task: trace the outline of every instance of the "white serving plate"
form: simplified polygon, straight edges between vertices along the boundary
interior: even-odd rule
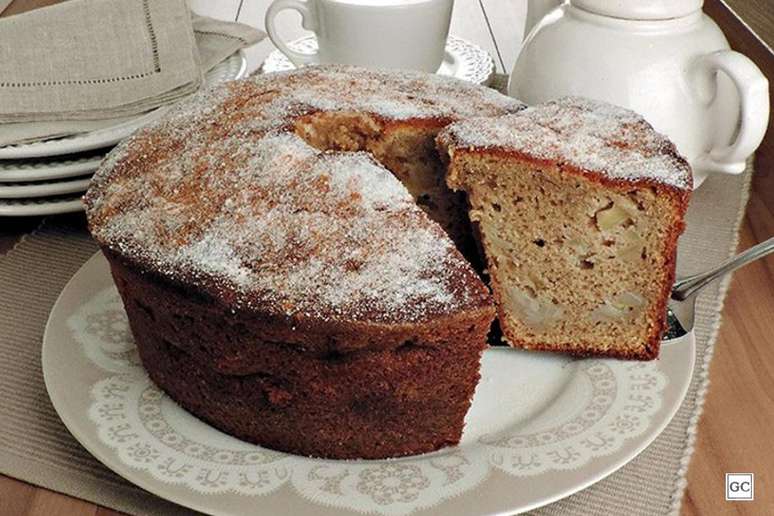
[[[88,451],[119,475],[150,492],[184,506],[207,513],[229,515],[254,514],[335,515],[344,514],[442,514],[446,516],[481,514],[512,514],[540,507],[586,488],[629,462],[658,436],[676,412],[686,392],[694,365],[695,343],[692,333],[663,347],[658,361],[640,362],[595,359],[577,360],[562,356],[500,348],[484,352],[481,377],[460,445],[425,455],[388,460],[346,461],[312,459],[269,450],[233,438],[207,425],[180,408],[148,379],[137,355],[120,298],[113,285],[106,260],[98,253],[75,274],[60,296],[51,313],[43,340],[42,367],[49,395],[64,424]]]

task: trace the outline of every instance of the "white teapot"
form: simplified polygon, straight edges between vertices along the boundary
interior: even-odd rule
[[[702,10],[703,0],[530,0],[527,21],[528,33],[510,79],[509,94],[531,105],[565,95],[581,95],[606,101],[633,109],[643,115],[656,129],[670,137],[694,168],[694,187],[699,186],[709,173],[739,173],[744,170],[746,158],[758,147],[766,131],[769,113],[768,81],[751,60],[731,50],[721,30]]]

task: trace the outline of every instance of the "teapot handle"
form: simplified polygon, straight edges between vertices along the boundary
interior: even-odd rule
[[[744,172],[746,159],[757,149],[766,132],[769,118],[769,108],[768,81],[755,64],[743,54],[730,50],[720,50],[698,57],[691,68],[694,75],[694,91],[701,102],[708,105],[714,100],[717,92],[717,74],[722,71],[732,80],[738,92],[740,101],[740,124],[736,140],[728,146],[714,147],[694,161],[694,167],[711,172],[719,172],[733,174]]]

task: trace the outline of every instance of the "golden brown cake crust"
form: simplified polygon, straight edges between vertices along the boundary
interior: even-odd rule
[[[672,142],[653,128],[644,118],[632,111],[606,103],[579,97],[564,97],[512,114],[495,117],[469,119],[450,125],[438,137],[439,144],[445,148],[494,151],[523,156],[538,163],[563,165],[594,177],[601,182],[621,185],[640,184],[659,185],[688,195],[692,188],[692,176],[689,163],[679,154]],[[457,186],[453,175],[447,179],[451,186]]]
[[[466,180],[454,162],[465,154],[515,160],[538,167],[557,167],[565,175],[578,176],[611,190],[626,193],[638,188],[649,188],[661,197],[671,199],[672,212],[666,216],[671,219],[670,229],[665,239],[665,278],[661,285],[658,300],[649,310],[648,319],[655,323],[640,351],[610,348],[601,353],[593,350],[575,350],[571,343],[547,345],[523,340],[513,333],[507,336],[510,344],[535,350],[556,351],[583,356],[603,356],[626,359],[649,360],[658,357],[662,335],[666,328],[666,307],[674,283],[678,239],[684,228],[684,216],[687,209],[692,188],[692,177],[690,166],[668,139],[654,130],[644,119],[632,111],[584,98],[568,97],[552,101],[511,115],[466,120],[450,125],[439,134],[437,141],[441,153],[450,163],[446,181],[453,190],[466,190]],[[493,284],[499,320],[505,316],[498,285]]]
[[[490,308],[418,325],[384,325],[381,329],[338,326],[306,320],[303,327],[267,318],[261,312],[235,313],[190,286],[176,285],[159,275],[137,269],[106,249],[116,286],[121,294],[140,356],[151,378],[183,407],[214,426],[240,438],[275,449],[310,456],[340,459],[370,458],[375,459],[416,454],[455,444],[460,438],[466,413],[479,378],[479,361],[493,312]]]

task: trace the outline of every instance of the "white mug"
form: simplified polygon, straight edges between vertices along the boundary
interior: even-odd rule
[[[265,25],[270,39],[288,58],[296,67],[317,63],[338,63],[378,68],[411,69],[435,73],[442,64],[454,0],[275,0],[266,12]],[[294,51],[279,37],[275,23],[276,14],[285,9],[294,9],[302,15],[302,27],[316,33],[318,51],[311,54]]]

